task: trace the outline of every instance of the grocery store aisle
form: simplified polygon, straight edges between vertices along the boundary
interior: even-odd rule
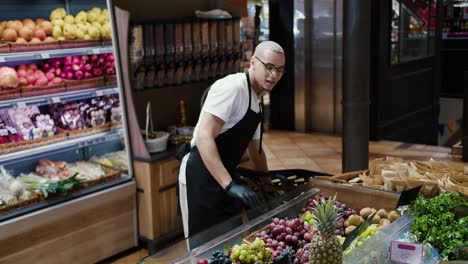
[[[340,136],[316,133],[312,133],[308,134],[284,131],[268,131],[264,136],[264,147],[267,157],[270,170],[294,168],[300,168],[334,174],[341,173],[341,157],[342,145]],[[408,159],[425,160],[432,158],[440,160],[452,160],[449,148],[387,141],[380,141],[378,142],[370,142],[369,147],[370,159],[388,156],[395,156]],[[105,263],[128,264],[133,264],[138,262],[143,258],[149,254],[145,249],[134,249],[113,258]]]

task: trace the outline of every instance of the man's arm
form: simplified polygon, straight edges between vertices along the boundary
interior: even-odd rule
[[[260,140],[256,139],[253,140],[252,139],[248,146],[248,151],[249,157],[253,164],[255,170],[260,171],[268,172],[268,168],[266,158],[266,156],[262,148],[261,152],[259,154],[259,148]]]
[[[200,124],[197,134],[195,142],[205,166],[218,183],[224,189],[228,186],[232,179],[230,175],[222,163],[215,141],[216,138],[219,134],[225,122],[221,119],[207,112],[204,112],[201,117]]]

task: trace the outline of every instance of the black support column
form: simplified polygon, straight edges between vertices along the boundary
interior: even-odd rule
[[[368,169],[369,149],[368,145],[369,135],[369,112],[370,54],[371,0],[343,0],[344,7],[343,22],[343,121],[343,133],[342,142],[343,146],[342,159],[342,170],[345,172]]]
[[[468,71],[464,71],[464,91],[463,112],[463,116],[462,137],[462,144],[463,148],[462,157],[463,161],[467,162],[468,160]]]

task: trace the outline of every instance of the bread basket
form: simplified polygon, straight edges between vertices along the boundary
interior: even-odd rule
[[[144,140],[148,150],[150,153],[159,152],[165,151],[167,148],[168,139],[170,134],[168,132],[160,131],[154,131],[153,128],[153,124],[151,110],[151,103],[149,102],[147,103],[146,112],[146,127],[144,131],[142,131],[144,138]],[[149,135],[152,134],[156,134],[156,138],[150,138]]]

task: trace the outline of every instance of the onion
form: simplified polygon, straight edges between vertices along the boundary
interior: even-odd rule
[[[72,70],[75,71],[75,72],[80,70],[81,69],[79,65],[77,64],[73,64],[72,66]]]
[[[29,64],[28,67],[28,69],[35,71],[37,70],[37,65],[33,64]]]
[[[59,77],[55,77],[51,82],[51,83],[56,84],[62,84],[63,82],[63,80]]]
[[[52,81],[55,77],[55,75],[53,73],[49,72],[47,74],[46,72],[46,77],[48,81]]]
[[[92,70],[92,66],[88,63],[89,64],[85,64],[84,70],[87,71],[91,71]]]
[[[85,72],[84,74],[84,78],[87,79],[88,78],[92,78],[92,74],[89,72]]]
[[[79,64],[80,62],[80,57],[78,56],[73,56],[72,61],[73,64]]]
[[[72,64],[72,57],[71,56],[68,56],[64,57],[64,64]]]
[[[82,61],[85,62],[89,61],[89,56],[85,55],[82,55],[81,58]]]
[[[38,86],[43,86],[47,85],[49,80],[44,76],[40,76],[42,77],[39,77],[36,81],[35,85]]]
[[[75,76],[77,80],[79,80],[83,79],[83,72],[78,70],[78,71],[75,72]]]
[[[50,68],[50,64],[45,62],[42,64],[42,69],[46,71],[48,71]]]
[[[27,74],[26,70],[22,69],[18,69],[17,72],[18,77],[26,77],[27,75]]]
[[[66,79],[70,79],[68,80],[74,79],[74,76],[72,72],[70,71],[68,72],[66,72]]]
[[[4,30],[3,34],[3,38],[7,41],[11,42],[15,42],[18,36],[17,33],[17,31],[11,28],[8,28]]]
[[[16,72],[13,68],[9,67],[1,67],[0,70],[0,87],[7,87],[16,88],[18,85],[18,77]]]

